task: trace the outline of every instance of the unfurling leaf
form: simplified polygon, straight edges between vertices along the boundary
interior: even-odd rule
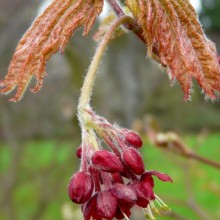
[[[159,58],[159,62],[166,67],[169,74],[171,74],[172,80],[178,79],[183,89],[185,100],[190,99],[190,92],[192,84],[192,78],[195,78],[208,97],[212,99],[216,98],[215,92],[220,92],[220,66],[218,62],[218,58],[215,46],[205,35],[198,20],[196,12],[191,5],[188,0],[126,0],[127,5],[143,30],[143,35],[148,46],[148,55],[151,56],[155,53]]]
[[[46,62],[51,56],[51,55],[59,50],[63,51],[74,31],[76,29],[81,26],[84,26],[84,30],[83,34],[86,35],[91,28],[96,18],[102,10],[103,4],[103,0],[86,0],[88,1],[80,0],[54,0],[51,4],[35,21],[20,41],[13,56],[5,79],[0,82],[1,89],[0,90],[1,93],[9,93],[17,87],[17,91],[13,99],[9,99],[12,101],[16,101],[20,100],[32,76],[36,77],[37,82],[36,86],[30,91],[36,92],[41,88],[43,79],[45,75],[45,68]]]

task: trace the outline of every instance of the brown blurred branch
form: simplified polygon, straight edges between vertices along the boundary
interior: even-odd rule
[[[192,152],[191,153],[187,155],[187,157],[198,161],[200,162],[216,168],[219,169],[220,169],[220,163],[206,158],[202,157],[199,155]]]
[[[213,167],[219,169],[220,169],[220,163],[198,155],[189,148],[190,147],[186,145],[176,133],[172,132],[162,133],[158,133],[153,130],[154,129],[149,128],[148,129],[147,133],[150,140],[154,145],[161,148],[165,150],[168,150],[189,159],[193,159],[197,161]]]

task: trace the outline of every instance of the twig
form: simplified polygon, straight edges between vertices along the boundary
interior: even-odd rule
[[[166,150],[170,151],[176,154],[178,154],[184,157],[189,159],[193,159],[199,162],[206,164],[215,168],[220,169],[220,163],[206,158],[199,155],[192,151],[192,150],[189,146],[185,144],[179,136],[173,132],[162,133],[158,133],[153,130],[150,127],[148,130],[148,135],[150,139],[150,140],[154,145],[163,149]]]
[[[203,157],[192,152],[188,154],[187,157],[198,161],[200,162],[216,168],[219,169],[220,169],[220,163],[209,159]]]

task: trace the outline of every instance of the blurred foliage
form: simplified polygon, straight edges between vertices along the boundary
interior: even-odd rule
[[[202,23],[203,23],[205,28],[211,31],[218,32],[220,31],[220,18],[219,14],[220,10],[220,1],[218,0],[202,0],[202,10],[201,15]]]
[[[200,220],[198,219],[216,220],[220,218],[220,208],[218,200],[220,193],[220,187],[219,183],[220,177],[219,170],[213,168],[203,164],[198,163],[194,161],[187,160],[169,152],[163,151],[150,145],[146,145],[143,151],[146,163],[148,169],[155,169],[168,173],[172,176],[174,183],[165,185],[157,180],[156,189],[159,195],[167,202],[174,212],[175,212],[186,219]],[[192,147],[193,150],[200,155],[204,156],[213,160],[219,161],[219,149],[220,135],[217,133],[204,138],[203,141],[199,140],[201,138],[190,135],[185,136],[186,145],[187,144]],[[162,216],[159,220],[165,219]],[[202,212],[203,218],[201,215]]]

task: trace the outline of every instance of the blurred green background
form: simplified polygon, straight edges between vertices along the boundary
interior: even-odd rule
[[[78,169],[79,162],[75,155],[75,150],[80,144],[80,132],[76,116],[76,108],[80,90],[86,70],[95,50],[96,43],[91,39],[97,27],[93,27],[93,33],[86,37],[81,36],[82,30],[77,31],[63,54],[58,53],[47,63],[47,71],[48,75],[45,79],[43,87],[39,93],[35,94],[27,92],[22,100],[16,104],[8,102],[8,97],[0,96],[0,220],[81,220],[80,209],[69,201],[67,194],[67,184],[72,173]],[[157,64],[146,58],[146,47],[130,33],[112,42],[102,62],[95,86],[92,103],[98,114],[106,117],[111,122],[115,122],[126,127],[138,129],[144,122],[146,115],[153,117],[159,122],[162,130],[172,130],[180,134],[184,141],[199,154],[213,160],[220,161],[220,102],[206,101],[195,82],[192,102],[185,103],[182,99],[183,95],[179,83],[171,87],[166,73],[162,72]],[[142,131],[142,136],[145,144],[142,150],[147,168],[171,174],[174,184],[167,184],[156,181],[156,191],[173,210],[172,214],[157,219],[220,220],[220,171],[197,162],[187,160],[175,155],[160,150],[149,144],[146,134]],[[13,52],[19,39],[39,12],[44,0],[1,0],[0,5],[0,76],[1,80],[5,74]],[[200,12],[200,18],[207,34],[215,43],[220,53],[220,0],[204,0]],[[142,212],[139,208],[134,212],[133,219],[138,220],[144,219]]]

